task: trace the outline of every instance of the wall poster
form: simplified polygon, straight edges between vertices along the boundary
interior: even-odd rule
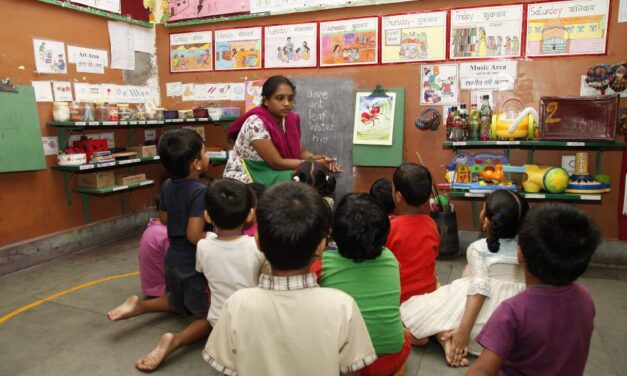
[[[580,0],[576,1],[565,1],[529,4],[527,10],[526,45],[526,55],[530,57],[605,54],[608,24],[609,0]]]
[[[320,67],[333,66],[377,64],[378,60],[378,17],[371,17],[369,18],[352,19],[324,22],[320,22]]]
[[[381,63],[397,63],[421,61],[434,61],[446,59],[446,47],[447,15],[446,11],[431,12],[382,16],[382,42]]]
[[[387,97],[372,97],[368,92],[356,92],[356,99],[353,136],[353,144],[386,145],[392,145],[393,137],[396,97],[396,93],[392,92],[386,92]]]
[[[34,53],[36,69],[38,73],[65,74],[67,73],[67,62],[65,50],[65,44],[61,42],[37,39],[33,39]]]
[[[248,27],[250,28],[228,29],[219,30],[215,31],[215,70],[221,70],[261,69],[261,65],[262,56],[262,27]]]
[[[303,23],[299,24],[268,26],[265,27],[264,36],[264,68],[270,68],[311,67],[317,67],[317,23]]]
[[[459,94],[458,83],[458,68],[457,64],[438,64],[434,65],[421,65],[421,105],[453,105],[458,103]]]
[[[194,32],[170,34],[170,73],[202,71],[208,71],[212,70],[212,31],[202,31],[200,32]]]
[[[450,59],[489,58],[509,58],[522,56],[522,39],[523,5],[516,5],[496,6],[476,8],[452,9],[450,23]]]
[[[250,0],[224,1],[226,0],[188,0],[184,1],[176,0],[168,0],[168,9],[171,14],[168,18],[168,22],[190,19],[238,13],[248,13],[250,10]]]

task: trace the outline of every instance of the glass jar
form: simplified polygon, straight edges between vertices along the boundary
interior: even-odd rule
[[[94,110],[93,103],[89,102],[85,102],[84,104],[83,102],[83,115],[82,120],[88,122],[94,121]]]
[[[113,104],[109,104],[107,107],[108,119],[110,121],[118,121],[119,119],[119,114],[117,105]]]
[[[165,109],[163,108],[156,108],[155,113],[155,119],[158,120],[164,120],[164,113]]]
[[[129,105],[127,104],[118,104],[118,108],[119,120],[122,121],[129,121],[130,119]]]
[[[66,122],[70,120],[70,110],[67,102],[54,102],[53,105],[53,120],[59,122]]]
[[[94,117],[96,121],[107,121],[108,119],[108,112],[107,107],[104,102],[94,102],[95,108],[95,115]]]
[[[71,102],[69,105],[70,121],[82,121],[83,117],[83,110],[80,103],[76,102]]]

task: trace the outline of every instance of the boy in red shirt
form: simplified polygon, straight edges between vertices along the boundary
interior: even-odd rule
[[[400,270],[401,292],[401,303],[413,296],[435,291],[437,287],[437,282],[435,270],[435,261],[438,254],[439,242],[439,234],[434,220],[427,213],[426,205],[431,193],[432,178],[430,172],[426,167],[410,163],[403,163],[395,172],[393,178],[393,196],[396,207],[394,212],[397,216],[391,219],[391,229],[385,246],[392,251],[398,260]]]

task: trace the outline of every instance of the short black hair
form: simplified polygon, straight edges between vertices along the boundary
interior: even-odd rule
[[[320,242],[328,236],[331,224],[331,209],[321,196],[310,186],[295,182],[287,182],[272,186],[266,191],[259,202],[257,210],[258,238],[260,249],[265,255],[273,269],[285,271],[298,269],[306,267],[311,261]]]
[[[252,182],[248,184],[248,186],[252,191],[255,196],[256,200],[256,202],[258,202],[267,188],[267,186],[261,183],[257,182]]]
[[[261,96],[265,99],[270,99],[280,85],[283,84],[287,85],[291,87],[295,95],[296,93],[296,88],[294,84],[287,77],[279,75],[274,75],[276,76],[272,76],[265,81],[262,88]]]
[[[206,209],[208,214],[215,226],[226,230],[233,229],[243,224],[255,203],[255,199],[252,191],[243,182],[233,179],[224,178],[220,179],[216,179],[210,183],[206,191],[205,198]]]
[[[319,164],[313,161],[308,160],[303,162],[295,169],[292,179],[300,182],[313,186],[320,195],[325,196],[330,196],[334,193],[336,185],[336,179],[332,174],[328,172]]]
[[[334,215],[332,229],[333,238],[337,244],[339,253],[344,257],[357,262],[375,259],[381,255],[390,230],[390,223],[389,218],[382,205],[373,197],[364,193],[351,193],[344,196],[337,205]]]
[[[194,160],[200,158],[203,145],[202,139],[200,135],[191,129],[178,129],[165,132],[161,138],[158,145],[158,154],[166,170],[171,174],[173,178],[186,178],[189,174],[189,169]]]
[[[379,201],[383,206],[388,214],[391,214],[395,208],[395,204],[393,198],[392,187],[392,183],[389,179],[385,178],[378,178],[372,185],[370,189],[369,194]]]
[[[601,240],[601,233],[597,224],[586,214],[572,206],[559,203],[543,203],[530,210],[521,227],[519,235],[519,245],[525,259],[525,263],[529,272],[545,284],[560,286],[568,285],[577,279],[586,269],[592,256]]]
[[[515,238],[519,231],[521,225],[529,209],[529,206],[526,200],[513,191],[497,190],[489,194],[486,199],[485,208],[485,215],[491,222],[490,229],[486,239],[489,251],[493,253],[499,252],[500,247],[499,239],[511,239]]]
[[[421,206],[429,199],[431,192],[432,180],[430,172],[426,167],[412,163],[403,162],[396,170],[393,176],[393,184],[396,191],[400,192],[406,202],[412,206]]]

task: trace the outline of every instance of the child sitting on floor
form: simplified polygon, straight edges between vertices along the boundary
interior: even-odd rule
[[[210,184],[206,193],[206,205],[205,218],[207,222],[213,224],[215,233],[207,233],[207,238],[198,241],[196,259],[196,270],[203,273],[206,277],[211,295],[211,304],[207,318],[210,324],[214,327],[225,301],[236,291],[242,288],[253,287],[258,284],[260,271],[265,261],[265,257],[258,249],[254,238],[243,234],[243,228],[246,222],[252,222],[254,216],[255,198],[251,190],[242,182],[232,179],[217,179]]]
[[[391,219],[393,217],[393,213],[395,209],[395,205],[392,193],[393,186],[391,181],[386,178],[378,178],[372,185],[370,189],[369,194],[379,201],[383,206],[386,212]]]
[[[599,228],[589,216],[571,206],[555,203],[546,203],[533,208],[527,216],[520,230],[518,258],[525,271],[526,290],[502,303],[495,311],[476,338],[484,348],[480,356],[470,369],[468,375],[575,375],[583,374],[590,346],[595,308],[590,292],[575,281],[584,272],[601,239]]]
[[[331,209],[312,187],[300,183],[290,182],[276,185],[268,189],[258,204],[257,214],[258,224],[257,244],[272,266],[272,275],[261,275],[258,287],[238,290],[228,299],[203,351],[203,357],[213,367],[224,374],[285,376],[334,375],[355,372],[373,362],[377,358],[358,307],[352,298],[339,290],[319,287],[314,273],[309,273],[310,265],[324,250],[331,223]]]
[[[499,190],[491,193],[487,196],[480,218],[487,236],[470,244],[467,250],[467,265],[463,277],[437,289],[432,293],[412,297],[401,305],[401,316],[414,341],[434,335],[444,350],[447,363],[455,367],[468,365],[467,352],[478,356],[482,349],[473,339],[500,303],[524,290],[524,277],[516,256],[518,245],[516,236],[529,207],[525,199],[511,191]]]
[[[311,160],[306,160],[301,163],[298,168],[294,171],[292,180],[304,183],[314,187],[319,194],[325,199],[331,208],[333,208],[334,202],[333,196],[336,185],[336,180],[334,176],[318,163]]]
[[[138,261],[141,285],[143,295],[148,298],[153,297],[159,297],[165,295],[164,260],[169,245],[169,241],[167,233],[167,226],[162,223],[158,218],[150,218],[148,224],[141,237],[139,245]],[[156,203],[157,210],[159,210],[159,201],[157,198]]]
[[[435,222],[428,214],[427,202],[431,192],[432,181],[430,172],[426,167],[410,163],[404,163],[396,169],[393,178],[393,196],[396,207],[394,214],[397,216],[391,219],[391,229],[385,246],[392,251],[399,263],[401,284],[401,303],[413,296],[436,291],[437,283],[435,268],[435,261],[438,254],[439,244],[439,234]]]
[[[209,163],[201,137],[194,131],[186,129],[165,132],[158,145],[158,153],[164,166],[172,176],[172,180],[167,180],[162,186],[160,202],[160,221],[167,225],[170,244],[164,263],[167,296],[142,301],[135,295],[130,297],[121,305],[106,314],[111,321],[117,321],[152,312],[190,313],[197,318],[180,333],[165,333],[154,350],[136,362],[136,368],[145,371],[151,371],[157,368],[166,357],[178,348],[193,343],[209,335],[210,327],[206,318],[209,306],[206,282],[203,275],[195,271],[196,257],[196,244],[207,235],[203,230],[205,222],[203,215],[206,186],[198,180],[201,174],[208,169]]]
[[[332,228],[338,251],[328,250],[323,252],[319,282],[322,287],[332,287],[345,292],[355,299],[365,322],[378,358],[375,362],[360,371],[360,376],[369,376],[392,375],[403,367],[411,348],[409,338],[404,335],[399,309],[400,293],[400,277],[398,263],[393,254],[384,246],[390,226],[388,217],[384,209],[376,199],[367,194],[353,193],[345,196],[338,204],[334,214]]]
[[[257,182],[253,182],[248,184],[248,186],[254,194],[255,198],[255,202],[259,202],[263,194],[267,188],[265,185]],[[256,217],[253,217],[252,223],[246,223],[244,230],[244,234],[253,237],[257,234],[257,228]]]

